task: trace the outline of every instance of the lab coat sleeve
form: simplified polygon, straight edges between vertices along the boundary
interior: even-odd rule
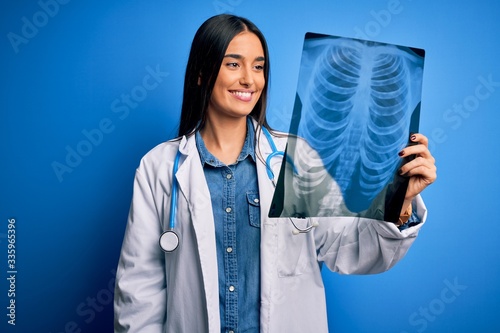
[[[115,332],[132,332],[150,333],[163,332],[163,326],[165,321],[166,295],[164,255],[159,246],[159,237],[161,233],[161,223],[150,184],[138,168],[135,178],[132,201],[117,271],[114,305],[115,317]]]
[[[318,260],[325,263],[330,270],[343,274],[372,274],[387,271],[403,258],[415,240],[421,227],[425,223],[427,212],[421,197],[417,196],[412,204],[421,222],[417,225],[401,231],[392,223],[373,219],[356,217],[345,217],[329,219],[325,218],[319,221],[319,225],[315,231],[315,241],[318,246],[317,250]]]

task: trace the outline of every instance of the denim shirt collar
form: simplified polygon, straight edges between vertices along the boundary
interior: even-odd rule
[[[247,132],[244,144],[242,150],[239,155],[235,164],[245,159],[250,156],[255,163],[255,152],[254,148],[255,134],[253,124],[251,118],[247,116]],[[216,167],[224,166],[225,164],[220,161],[213,155],[207,149],[198,129],[195,136],[196,140],[196,143],[201,160],[202,166],[206,164]]]

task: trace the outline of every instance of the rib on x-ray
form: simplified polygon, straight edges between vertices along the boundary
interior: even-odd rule
[[[269,215],[282,216],[308,216],[357,215],[370,217],[384,211],[388,186],[393,183],[401,161],[397,153],[408,144],[409,134],[418,130],[424,54],[423,50],[362,40],[312,34],[307,34],[304,45],[296,99],[290,131],[298,136],[289,138],[287,153],[294,165],[289,168],[282,168],[281,185],[285,187],[276,192],[283,191],[281,198],[283,208],[279,215],[275,212]]]

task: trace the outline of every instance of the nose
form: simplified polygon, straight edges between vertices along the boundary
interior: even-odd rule
[[[253,71],[252,73],[251,69],[246,66],[243,69],[242,67],[240,79],[239,81],[241,85],[249,87],[250,86],[254,84]]]

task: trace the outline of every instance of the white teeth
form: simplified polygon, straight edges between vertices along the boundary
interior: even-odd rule
[[[243,92],[237,91],[233,91],[232,93],[240,97],[246,98],[250,98],[251,97],[251,93],[249,92]]]

